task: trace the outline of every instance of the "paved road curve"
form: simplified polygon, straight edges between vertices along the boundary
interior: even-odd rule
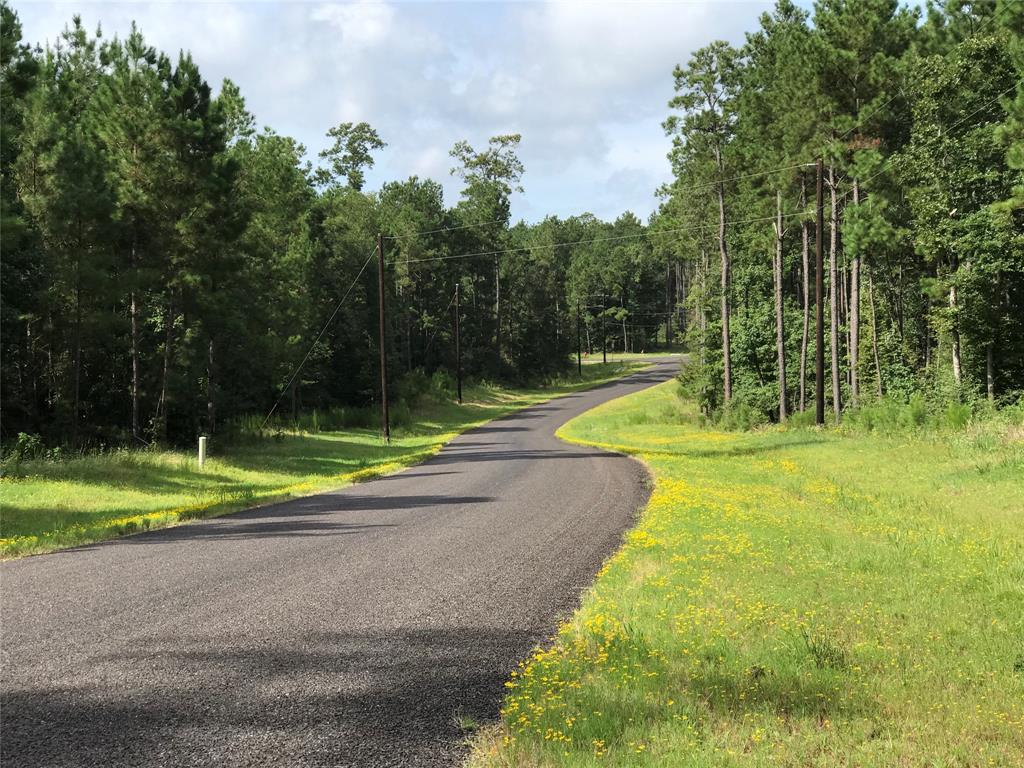
[[[490,423],[455,440],[432,460],[399,474],[337,491],[118,541],[2,564],[0,763],[6,768],[57,766],[455,766],[464,752],[457,715],[493,721],[509,671],[568,614],[647,496],[642,468],[630,459],[559,442],[552,434],[561,423],[597,404],[664,380],[676,371],[674,362],[588,392],[573,394]]]

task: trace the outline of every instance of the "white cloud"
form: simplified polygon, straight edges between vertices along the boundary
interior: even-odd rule
[[[392,29],[395,13],[394,9],[386,3],[365,0],[355,3],[337,3],[320,5],[311,12],[310,17],[313,21],[325,22],[338,30],[341,34],[341,44],[351,49],[361,50],[371,48],[387,40]]]
[[[101,19],[106,35],[125,34],[133,17],[151,43],[170,53],[190,48],[211,85],[228,76],[238,84],[258,122],[301,140],[313,156],[326,145],[326,129],[342,121],[365,120],[375,126],[388,144],[368,177],[368,187],[416,174],[441,181],[451,204],[460,187],[448,174],[450,147],[461,138],[481,147],[492,134],[522,132],[521,156],[526,167],[525,194],[514,199],[513,215],[538,219],[549,213],[567,215],[588,210],[610,219],[627,208],[644,217],[657,206],[653,190],[668,177],[668,142],[660,128],[672,90],[671,70],[696,48],[718,37],[739,42],[769,2],[724,3],[510,3],[506,4],[361,2],[310,4],[302,2],[88,3],[73,2],[17,3],[28,40],[53,40],[75,12],[92,28]]]

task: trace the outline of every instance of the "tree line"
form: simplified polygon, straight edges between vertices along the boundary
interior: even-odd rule
[[[924,15],[893,0],[817,0],[811,12],[781,0],[739,47],[719,41],[699,50],[674,72],[676,94],[664,127],[673,140],[673,182],[665,186],[652,231],[684,231],[653,242],[669,261],[681,264],[678,310],[691,320],[686,331],[696,359],[684,378],[709,415],[739,408],[778,420],[813,407],[815,310],[813,252],[818,237],[824,248],[825,389],[833,418],[870,398],[924,396],[934,402],[1016,401],[1024,386],[1024,3],[954,1],[930,5]],[[814,226],[817,158],[823,159],[824,225],[819,233]]]
[[[0,160],[3,440],[25,431],[64,444],[184,442],[246,414],[372,405],[379,397],[375,239],[384,233],[389,363],[397,396],[428,374],[454,370],[453,297],[459,285],[465,373],[520,383],[568,368],[575,349],[640,351],[681,338],[693,353],[683,378],[709,415],[741,408],[759,418],[783,419],[810,407],[814,386],[813,249],[820,236],[825,250],[825,386],[834,415],[873,398],[925,394],[934,401],[1016,400],[1024,386],[1024,4],[951,0],[922,14],[891,0],[819,0],[810,13],[781,0],[739,47],[716,41],[676,68],[668,120],[674,181],[660,190],[661,206],[647,223],[628,212],[608,223],[588,214],[513,224],[509,205],[525,174],[515,134],[493,137],[482,147],[459,141],[451,150],[452,172],[465,184],[458,200],[448,205],[438,181],[413,177],[364,191],[365,175],[387,140],[365,123],[343,123],[328,130],[328,148],[311,160],[301,143],[256,124],[237,85],[226,79],[215,94],[187,52],[173,57],[151,47],[134,25],[125,39],[106,39],[74,18],[56,44],[45,49],[22,42],[16,12],[0,0]],[[815,160],[824,162],[825,224],[815,228]]]
[[[454,370],[452,297],[457,284],[461,290],[463,367],[467,374],[509,381],[536,380],[566,369],[579,340],[588,348],[644,349],[667,338],[661,324],[667,313],[664,262],[652,252],[644,223],[629,212],[609,223],[588,215],[512,225],[509,201],[526,172],[516,153],[519,135],[494,136],[482,149],[461,141],[451,149],[452,172],[465,183],[459,201],[448,207],[438,181],[413,177],[364,192],[365,174],[387,139],[365,123],[343,123],[328,130],[329,147],[311,161],[298,141],[256,125],[237,86],[226,79],[215,94],[188,53],[172,57],[150,46],[135,26],[125,38],[106,39],[75,16],[56,44],[45,49],[24,43],[15,11],[4,1],[2,12],[2,276],[3,438],[35,432],[52,444],[183,443],[245,414],[266,414],[275,404],[286,417],[305,409],[372,405],[379,397],[376,267],[373,251],[377,233],[385,234],[388,354],[396,395],[424,374]]]

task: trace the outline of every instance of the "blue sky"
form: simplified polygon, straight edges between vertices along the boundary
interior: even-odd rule
[[[493,3],[362,2],[342,4],[315,2],[14,2],[29,42],[54,41],[75,12],[91,27],[100,21],[105,36],[124,35],[134,18],[150,43],[167,52],[188,48],[215,89],[225,76],[237,82],[258,122],[304,142],[313,158],[324,145],[327,128],[342,121],[368,121],[389,144],[368,176],[367,189],[415,174],[443,182],[448,204],[456,201],[461,184],[449,175],[451,146],[461,138],[482,146],[491,134],[521,132],[525,193],[514,196],[513,217],[534,221],[548,214],[566,216],[588,211],[609,219],[628,209],[645,218],[656,206],[655,189],[668,178],[668,142],[660,128],[672,93],[672,69],[696,48],[718,38],[740,43],[770,2]]]

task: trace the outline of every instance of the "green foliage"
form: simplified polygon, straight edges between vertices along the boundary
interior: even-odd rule
[[[859,402],[887,393],[904,402],[916,392],[929,392],[929,413],[939,413],[949,404],[987,395],[997,402],[1021,387],[1024,371],[1024,208],[1019,203],[1024,62],[1019,3],[948,3],[929,6],[926,23],[918,24],[919,11],[892,0],[823,0],[809,13],[788,0],[780,0],[738,51],[718,42],[702,49],[674,73],[677,95],[669,102],[674,180],[661,191],[665,199],[651,230],[682,228],[663,251],[683,264],[687,336],[695,361],[717,367],[718,383],[706,381],[692,393],[703,409],[723,408],[727,350],[734,399],[776,421],[783,396],[790,415],[810,406],[814,382],[812,269],[808,257],[815,240],[812,163],[820,156],[825,162],[825,229],[820,234],[827,261],[836,261],[836,280],[825,274],[825,324],[836,326],[835,350],[826,330],[825,360],[839,359],[832,383],[852,416]],[[782,256],[781,288],[774,287],[773,262],[777,244]],[[725,210],[724,242],[719,242],[719,215]],[[778,359],[787,361],[781,389]]]
[[[342,122],[328,131],[331,144],[315,169],[296,140],[257,126],[237,85],[226,79],[215,93],[188,54],[172,58],[149,45],[134,25],[124,40],[95,35],[74,17],[57,44],[44,50],[23,44],[16,12],[0,0],[0,207],[3,242],[0,308],[4,438],[38,433],[46,445],[181,444],[272,408],[292,423],[304,413],[370,409],[379,397],[376,273],[371,255],[378,232],[385,235],[388,357],[399,401],[405,373],[453,373],[456,285],[465,374],[521,384],[567,372],[573,354],[636,353],[684,339],[697,366],[687,387],[708,418],[738,425],[776,421],[811,406],[815,354],[808,258],[814,242],[812,160],[825,158],[828,218],[822,240],[835,261],[836,336],[822,352],[838,359],[835,384],[849,411],[884,395],[903,401],[925,392],[930,415],[952,403],[1011,402],[1024,388],[1024,208],[1021,204],[1023,61],[1019,3],[949,3],[929,8],[924,23],[895,0],[822,0],[811,10],[780,0],[738,48],[717,40],[699,49],[672,73],[675,89],[667,121],[674,180],[663,188],[661,209],[648,223],[627,212],[609,222],[588,214],[512,225],[510,200],[524,188],[519,134],[495,135],[482,148],[461,140],[451,149],[452,173],[464,183],[459,201],[447,204],[438,181],[413,177],[364,192],[365,176],[385,142],[367,123]]]
[[[365,175],[385,143],[370,124],[343,122],[328,131],[331,142],[315,169],[297,141],[256,124],[237,85],[226,79],[215,94],[189,55],[172,58],[150,46],[134,24],[126,38],[103,39],[74,18],[57,45],[40,51],[22,43],[17,15],[1,0],[2,85],[2,335],[4,435],[39,434],[45,444],[86,448],[106,444],[191,445],[196,435],[232,433],[274,410],[274,428],[299,423],[319,429],[377,422],[371,415],[379,398],[376,265],[371,258],[378,232],[385,234],[387,333],[395,419],[402,420],[435,374],[436,391],[453,391],[455,286],[461,290],[462,367],[466,375],[527,384],[567,372],[577,341],[575,299],[580,298],[589,351],[598,346],[596,313],[573,270],[591,275],[584,290],[608,294],[605,341],[630,350],[649,350],[656,342],[665,300],[643,223],[630,214],[608,224],[589,216],[510,227],[510,197],[523,189],[518,135],[495,136],[479,152],[463,140],[452,149],[456,175],[466,183],[460,201],[448,208],[438,181],[415,178],[384,183],[376,193],[364,192]],[[554,245],[608,235],[624,239],[590,247]]]
[[[332,183],[344,178],[350,188],[357,192],[361,191],[365,181],[364,168],[371,168],[374,162],[371,152],[385,148],[386,144],[369,124],[362,122],[356,124],[344,122],[328,131],[328,137],[335,140],[332,146],[320,152],[320,157],[329,160],[329,169],[319,169],[316,175],[317,180],[322,183]]]

